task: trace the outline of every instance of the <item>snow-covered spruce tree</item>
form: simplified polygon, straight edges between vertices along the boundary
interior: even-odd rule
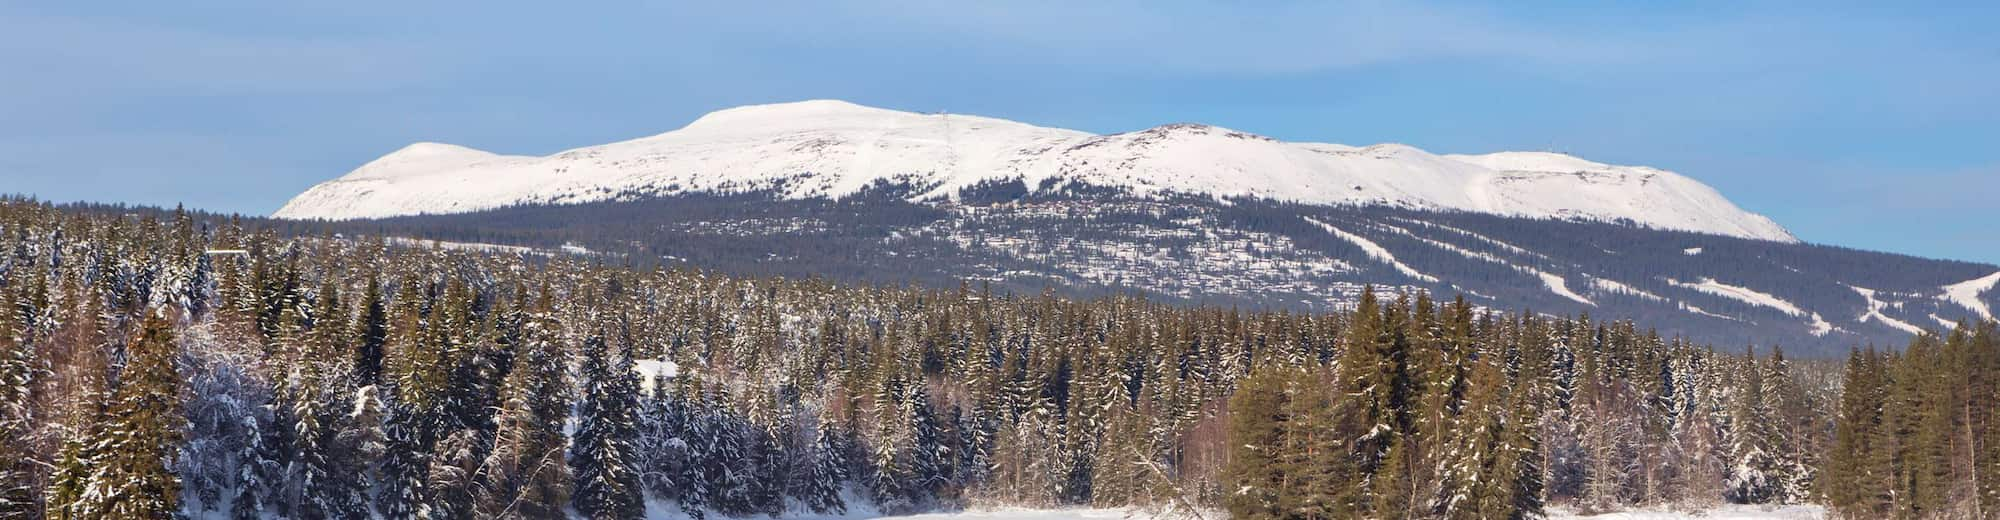
[[[354,406],[345,364],[352,341],[346,313],[332,279],[322,283],[309,314],[301,315],[303,334],[295,334],[296,357],[292,359],[282,392],[289,407],[288,417],[294,422],[291,436],[296,455],[288,479],[291,485],[287,499],[292,503],[290,509],[302,518],[365,518],[368,514],[364,482],[351,476],[360,474],[364,466],[354,446],[346,445],[343,434]]]
[[[582,350],[581,379],[582,394],[577,405],[577,424],[569,457],[571,473],[575,480],[573,499],[575,509],[586,517],[597,520],[639,519],[645,514],[644,492],[639,479],[638,386],[627,347],[607,347],[602,337],[592,336],[584,341]]]
[[[17,304],[16,290],[12,287],[0,287],[0,519],[33,519],[40,511],[32,485],[34,468],[30,441],[34,418],[30,407],[31,387],[36,367],[36,357],[25,333],[27,328]]]
[[[647,493],[662,499],[677,501],[681,499],[681,476],[687,473],[686,467],[690,465],[687,446],[682,437],[687,419],[683,403],[664,378],[655,376],[652,395],[645,396],[638,453],[641,458],[641,482]]]
[[[480,433],[476,430],[463,428],[452,432],[436,442],[425,475],[428,485],[427,501],[419,505],[419,517],[446,520],[470,519],[484,517],[500,519],[500,515],[490,515],[476,508],[487,504],[479,493],[485,490],[479,477],[482,470]],[[495,499],[501,509],[511,503]],[[532,518],[556,518],[551,515]]]
[[[951,456],[950,448],[946,443],[947,437],[941,427],[925,385],[916,383],[905,403],[910,439],[908,456],[907,479],[904,484],[913,500],[920,506],[928,506],[934,503],[950,484],[949,472]]]
[[[707,475],[706,496],[702,505],[726,515],[742,516],[763,512],[753,492],[756,473],[749,443],[755,428],[729,408],[729,396],[725,389],[711,386],[703,394],[703,427],[709,435],[703,436],[691,435],[685,439],[691,443],[705,445],[697,451],[701,454],[703,472]]]
[[[1353,459],[1357,480],[1366,483],[1375,499],[1365,510],[1371,515],[1398,516],[1408,493],[1406,476],[1381,474],[1403,472],[1401,467],[1385,466],[1385,462],[1399,462],[1407,396],[1411,379],[1407,372],[1405,344],[1396,336],[1402,319],[1396,304],[1384,309],[1370,287],[1364,291],[1343,339],[1344,348],[1337,365],[1339,370],[1336,381],[1342,395],[1334,404],[1336,410],[1331,428]]]
[[[278,460],[281,434],[288,430],[277,422],[273,412],[277,409],[269,388],[260,388],[257,397],[261,399],[249,412],[237,418],[244,433],[244,442],[236,446],[235,455],[234,491],[229,508],[230,517],[235,520],[254,520],[262,518],[266,511],[276,512],[281,507],[285,473],[284,465]]]
[[[1807,433],[1815,428],[1818,419],[1814,417],[1809,397],[1795,379],[1791,363],[1787,360],[1781,347],[1773,346],[1771,357],[1762,366],[1765,395],[1764,402],[1770,407],[1774,423],[1769,442],[1774,460],[1773,482],[1776,487],[1772,500],[1777,503],[1796,504],[1805,502],[1812,498],[1820,460],[1818,452],[1822,447],[1815,436]]]
[[[359,314],[352,324],[354,330],[349,334],[355,341],[349,377],[353,386],[358,389],[381,385],[384,366],[385,348],[388,340],[389,328],[388,309],[380,275],[370,274],[360,305]]]
[[[840,437],[842,433],[831,422],[822,424],[806,458],[807,462],[805,475],[794,480],[794,488],[791,493],[805,507],[818,514],[840,515],[848,511],[843,495],[849,480],[849,463]]]
[[[1764,388],[1764,374],[1752,348],[1739,363],[1737,368],[1739,389],[1730,408],[1730,435],[1727,439],[1731,453],[1730,467],[1724,486],[1725,498],[1734,503],[1757,504],[1770,502],[1777,495],[1779,482],[1772,476],[1778,462],[1770,446],[1776,419],[1766,401],[1767,395]]]
[[[412,276],[403,279],[391,304],[389,335],[385,351],[385,384],[390,386],[384,420],[385,450],[375,488],[376,512],[389,518],[413,518],[425,511],[430,489],[428,475],[433,445],[442,434],[445,426],[441,405],[447,371],[440,347],[429,341],[427,308],[429,304],[422,288],[427,282]]]
[[[218,328],[212,324],[184,332],[184,355],[181,362],[188,389],[184,410],[189,427],[175,471],[183,480],[183,505],[202,511],[228,511],[238,490],[245,486],[246,464],[255,460],[245,460],[246,452],[254,453],[259,426],[269,421],[263,406],[270,390],[251,370],[251,346],[227,342],[214,334]]]
[[[75,509],[78,518],[170,519],[179,513],[179,478],[169,470],[183,436],[179,400],[182,381],[173,364],[178,351],[170,320],[159,312],[149,313],[136,340],[127,349],[128,360],[113,393],[103,422],[93,470]]]
[[[515,366],[502,389],[501,409],[494,419],[498,429],[490,451],[474,476],[478,518],[562,519],[571,494],[571,478],[564,455],[567,440],[562,429],[570,411],[566,355],[568,351],[562,345],[562,324],[549,314],[547,304],[539,304],[543,308],[526,324]]]

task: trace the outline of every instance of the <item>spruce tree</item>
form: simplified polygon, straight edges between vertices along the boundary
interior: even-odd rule
[[[806,458],[807,463],[805,475],[795,481],[799,484],[792,494],[810,510],[817,514],[838,515],[843,514],[848,510],[843,494],[849,478],[849,463],[841,439],[842,433],[830,423],[824,423],[820,427]]]
[[[0,519],[23,519],[35,517],[39,511],[34,490],[31,486],[34,471],[30,440],[34,427],[30,399],[37,357],[26,337],[26,327],[12,287],[0,286]]]
[[[102,435],[93,462],[95,466],[79,502],[77,516],[84,518],[170,519],[179,512],[180,480],[169,469],[181,438],[181,416],[179,412],[180,376],[175,372],[174,359],[178,351],[172,327],[166,317],[157,312],[149,314],[127,352],[129,358],[113,392],[101,427]]]
[[[1270,520],[1288,518],[1294,497],[1290,496],[1292,475],[1287,471],[1286,454],[1279,451],[1289,430],[1288,377],[1281,369],[1271,368],[1252,372],[1236,390],[1229,403],[1229,427],[1230,449],[1229,465],[1224,474],[1224,488],[1229,491],[1224,502],[1232,518],[1247,520]]]
[[[575,509],[587,518],[605,520],[637,519],[644,516],[643,490],[639,480],[637,381],[630,362],[629,350],[622,347],[611,353],[602,338],[593,336],[585,340],[580,355],[583,359],[581,368],[582,392],[577,407],[577,425],[569,458],[571,473],[575,479],[573,499]]]
[[[516,367],[510,374],[503,388],[502,407],[496,416],[497,432],[490,451],[474,476],[478,516],[485,518],[561,519],[571,496],[571,481],[564,455],[567,440],[562,428],[569,414],[566,350],[562,345],[561,324],[544,310],[527,324]]]

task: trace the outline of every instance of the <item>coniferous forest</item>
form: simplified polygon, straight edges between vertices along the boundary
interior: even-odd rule
[[[1538,518],[1556,506],[1581,511],[1723,503],[1820,503],[1849,518],[1983,518],[2000,509],[2000,427],[1994,427],[2000,360],[1991,323],[1919,338],[1905,348],[1856,350],[1846,363],[1787,359],[1780,347],[1705,346],[1659,336],[1632,322],[1471,307],[1461,299],[1369,292],[1351,310],[1305,313],[1171,306],[1123,296],[1085,300],[993,292],[971,282],[952,289],[841,285],[815,279],[747,279],[689,270],[634,269],[564,257],[397,247],[371,237],[283,236],[272,230],[211,217],[101,214],[12,200],[0,213],[0,518],[531,518],[756,517],[872,511],[902,513],[984,506],[1132,506],[1170,515],[1226,514],[1238,518]]]

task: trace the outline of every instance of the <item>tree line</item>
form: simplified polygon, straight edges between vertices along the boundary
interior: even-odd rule
[[[946,510],[977,506],[1130,506],[1183,514],[1218,507],[1245,518],[1537,518],[1554,506],[1603,511],[1631,506],[1819,502],[1845,481],[1832,410],[1846,410],[1836,367],[1789,361],[1780,351],[1729,353],[1652,333],[1631,322],[1501,312],[1417,294],[1365,294],[1356,307],[1326,314],[1173,306],[1136,298],[1001,294],[965,283],[954,289],[833,284],[820,279],[738,278],[691,270],[637,269],[572,259],[399,247],[360,237],[283,237],[268,228],[191,217],[82,213],[21,201],[0,204],[0,464],[0,518],[163,518],[193,514],[239,518],[635,518],[665,506],[695,517]]]

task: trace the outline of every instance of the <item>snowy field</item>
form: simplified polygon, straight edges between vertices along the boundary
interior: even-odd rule
[[[1726,505],[1703,511],[1641,510],[1590,515],[1582,515],[1560,510],[1550,510],[1550,519],[1573,520],[1672,520],[1695,519],[1720,520],[1819,520],[1827,518],[1824,508],[1817,506],[1760,506]]]

